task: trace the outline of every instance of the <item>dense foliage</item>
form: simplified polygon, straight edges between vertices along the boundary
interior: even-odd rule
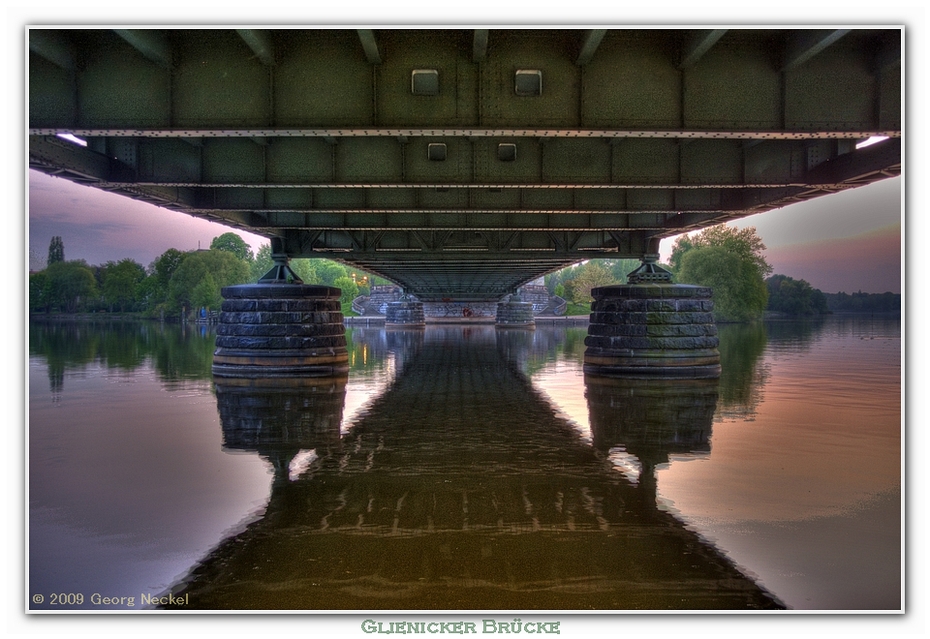
[[[64,249],[60,237],[53,238],[49,253],[50,262],[46,269],[29,275],[29,312],[60,313],[99,312],[132,312],[154,317],[172,318],[189,317],[201,312],[218,310],[222,302],[221,289],[226,286],[256,281],[273,266],[270,245],[263,245],[255,256],[245,242],[236,233],[226,233],[213,239],[210,249],[184,252],[171,248],[158,257],[146,268],[129,258],[92,267],[81,261],[63,261]],[[289,265],[305,283],[330,285],[342,289],[343,302],[349,302],[359,294],[368,294],[370,285],[388,282],[357,270],[350,270],[345,265],[325,259],[293,259]]]
[[[545,284],[550,294],[559,296],[571,303],[580,304],[588,304],[592,301],[591,290],[596,287],[627,283],[627,275],[637,269],[641,264],[640,260],[632,259],[592,259],[554,272],[545,276]]]
[[[50,242],[48,253],[47,265],[51,265],[56,263],[65,261],[63,242],[61,236],[53,236]]]
[[[682,235],[675,241],[670,259],[670,265],[676,282],[713,287],[716,320],[721,321],[749,321],[761,318],[768,301],[768,291],[764,279],[772,271],[763,254],[765,246],[753,227],[738,229],[722,225],[707,228],[694,236]]]
[[[249,262],[254,258],[251,250],[244,240],[238,234],[231,232],[227,232],[213,239],[210,246],[210,250],[216,250],[225,251],[231,253],[243,261]]]
[[[843,292],[832,294],[825,294],[827,305],[832,312],[901,312],[901,295],[889,292],[878,294],[870,294],[859,291],[851,294]]]
[[[828,313],[827,299],[823,292],[814,288],[805,280],[796,280],[788,276],[775,274],[766,280],[766,285],[769,295],[767,310],[794,316],[808,316]]]
[[[56,262],[52,264],[43,272],[42,289],[36,301],[46,308],[57,308],[64,312],[76,312],[98,296],[98,287],[92,270],[82,261],[72,261],[70,262]]]

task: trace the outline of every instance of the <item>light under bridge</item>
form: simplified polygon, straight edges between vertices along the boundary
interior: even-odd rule
[[[641,258],[656,255],[660,239],[862,185],[902,172],[902,28],[680,29],[620,27],[605,29],[28,29],[29,168],[269,237],[276,249],[292,257],[330,257],[385,276],[422,300],[494,301],[547,272],[594,257]],[[889,139],[857,150],[857,144],[876,135]],[[67,132],[87,142],[82,147],[59,137]]]

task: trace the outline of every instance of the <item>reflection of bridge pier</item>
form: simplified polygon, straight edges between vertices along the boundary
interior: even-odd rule
[[[586,375],[585,384],[593,446],[606,454],[617,448],[634,456],[640,465],[637,478],[642,499],[655,503],[657,490],[655,471],[657,466],[667,463],[671,454],[697,454],[710,452],[710,438],[718,394],[718,381],[714,379],[615,379]]]
[[[408,359],[387,391],[373,401],[351,430],[336,442],[329,426],[306,436],[298,445],[316,444],[317,458],[297,480],[275,482],[265,515],[211,552],[174,591],[190,594],[191,607],[207,609],[704,609],[776,608],[779,604],[670,515],[657,509],[654,498],[613,470],[601,451],[585,442],[532,387],[519,364],[532,333],[497,332],[493,327],[443,327],[409,332],[423,337],[416,356]],[[325,401],[302,407],[300,423],[330,425],[340,412],[337,391]],[[272,405],[268,400],[253,403],[244,397],[222,409],[224,434],[228,423],[251,423],[235,414],[237,406]],[[600,428],[599,441],[607,442],[613,432]],[[253,443],[253,435],[225,436]]]
[[[302,450],[324,450],[340,443],[340,428],[345,400],[347,377],[335,378],[215,379],[217,402],[222,430],[224,449],[255,452],[272,464],[276,482],[287,482],[291,461]]]

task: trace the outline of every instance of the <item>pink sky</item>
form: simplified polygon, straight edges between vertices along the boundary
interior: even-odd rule
[[[902,292],[902,225],[904,221],[902,205],[902,178],[891,178],[865,186],[833,194],[744,218],[731,224],[737,228],[754,227],[766,246],[765,256],[774,269],[773,273],[806,280],[814,287],[828,293],[864,291],[869,293]],[[674,239],[664,240],[660,249],[664,260],[669,256]]]
[[[146,266],[171,247],[184,251],[208,247],[214,238],[229,231],[237,232],[256,250],[266,239],[212,222],[71,182],[30,170],[28,191],[29,221],[28,231],[31,268],[42,268],[47,257],[49,243],[53,235],[62,236],[66,260],[84,259],[91,265],[130,258]]]
[[[775,272],[799,279],[805,279],[815,288],[831,293],[843,291],[851,294],[859,290],[872,293],[885,292],[901,293],[901,240],[900,225],[893,225],[852,237],[829,240],[813,243],[784,246],[767,250],[766,255]]]

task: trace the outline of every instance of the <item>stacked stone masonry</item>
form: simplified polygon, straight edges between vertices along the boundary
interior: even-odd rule
[[[327,376],[343,374],[348,371],[348,359],[339,288],[290,284],[254,284],[229,287],[222,289],[224,299],[218,325],[213,367],[214,376],[226,377],[311,376]]]
[[[591,292],[594,299],[586,343],[585,371],[594,375],[617,376],[634,375],[674,377],[719,377],[719,341],[713,314],[713,304],[710,287],[670,284],[638,284],[596,288]]]
[[[425,322],[424,307],[422,302],[414,301],[396,301],[388,304],[386,312],[385,321],[386,326],[393,326],[414,327],[425,326]]]
[[[520,302],[510,301],[498,303],[496,317],[496,324],[500,327],[512,327],[535,328],[535,322],[533,309],[533,305],[528,302]]]

